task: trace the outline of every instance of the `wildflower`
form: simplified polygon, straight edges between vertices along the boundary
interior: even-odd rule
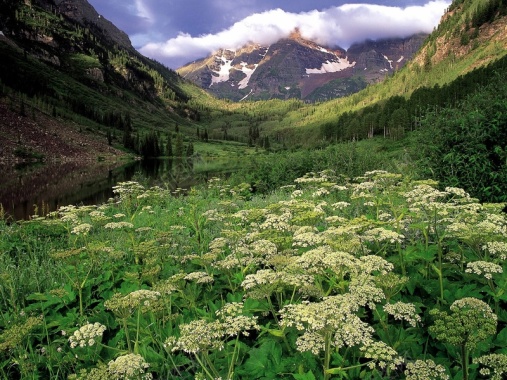
[[[317,229],[308,226],[299,228],[294,234],[293,239],[293,247],[307,247],[321,245],[324,241],[324,237],[318,234]]]
[[[224,215],[220,213],[217,209],[212,209],[203,213],[202,216],[206,218],[209,221],[221,221],[225,219]]]
[[[279,215],[275,214],[267,214],[264,222],[259,226],[261,230],[272,229],[280,231],[290,231],[291,227],[289,223],[292,217],[292,213],[287,210],[283,214]]]
[[[471,273],[479,275],[483,275],[487,279],[492,279],[492,275],[496,273],[503,273],[503,269],[500,265],[493,263],[485,261],[476,261],[467,263],[467,269],[464,271],[467,273]]]
[[[121,200],[125,200],[124,199],[129,197],[130,196],[136,196],[143,192],[144,192],[145,188],[140,184],[134,181],[127,181],[125,182],[119,182],[117,186],[113,186],[113,193],[119,195]]]
[[[363,306],[368,305],[371,309],[375,309],[375,304],[381,302],[385,297],[384,291],[375,285],[374,276],[372,276],[362,273],[351,279],[349,286],[349,290],[351,299],[354,299],[358,306]]]
[[[447,192],[443,192],[436,189],[428,184],[421,184],[416,186],[411,190],[402,194],[406,199],[409,204],[419,203],[422,204],[429,204],[443,198],[447,195]]]
[[[506,260],[507,258],[507,242],[493,241],[492,242],[488,242],[482,246],[482,249],[487,252],[492,256],[496,258],[497,257],[501,260]]]
[[[407,363],[405,372],[406,380],[448,380],[450,376],[446,374],[445,367],[441,365],[437,365],[433,360],[430,359],[426,360],[416,360],[415,362],[411,362]]]
[[[297,198],[302,196],[303,195],[303,191],[301,190],[296,190],[292,192],[291,197],[292,198]]]
[[[22,342],[29,334],[34,328],[42,323],[42,317],[28,317],[24,323],[20,324],[15,324],[4,330],[0,335],[0,352],[16,348],[20,346]]]
[[[404,320],[408,322],[412,327],[415,327],[417,323],[421,321],[421,318],[416,312],[414,304],[401,302],[397,302],[393,304],[388,304],[384,305],[384,311],[389,314],[393,316],[397,320]]]
[[[70,343],[71,348],[75,348],[79,345],[80,347],[91,346],[95,345],[95,337],[101,337],[106,329],[105,326],[97,322],[93,323],[89,323],[81,327],[72,334],[68,339]]]
[[[98,223],[104,222],[110,220],[110,217],[106,216],[104,212],[99,210],[94,210],[93,212],[92,210],[89,214],[90,217],[93,222]]]
[[[316,332],[311,331],[307,331],[302,335],[297,338],[296,343],[296,347],[299,352],[306,352],[308,351],[315,355],[318,355],[325,350],[325,339],[323,335]]]
[[[394,269],[394,265],[383,258],[379,256],[373,255],[366,255],[359,258],[359,263],[357,267],[358,273],[367,274],[372,274],[379,273],[384,276],[391,272]]]
[[[485,355],[478,358],[474,358],[472,362],[480,364],[486,367],[479,370],[480,374],[487,377],[492,380],[499,380],[504,379],[507,372],[507,354],[488,354],[490,355]]]
[[[124,218],[125,216],[126,215],[122,213],[118,213],[112,216],[117,219]]]
[[[111,310],[117,314],[121,316],[125,317],[131,314],[136,308],[141,307],[145,310],[149,309],[151,305],[150,301],[154,301],[158,299],[161,294],[157,291],[141,289],[141,290],[134,291],[124,296],[118,293],[114,294],[110,299],[104,302],[105,308]]]
[[[61,220],[65,222],[68,222],[72,224],[76,224],[79,220],[79,219],[77,215],[72,213],[73,214],[67,214],[61,217]]]
[[[318,189],[312,193],[312,197],[315,197],[313,198],[324,196],[329,194],[329,191],[325,188],[320,188]]]
[[[380,243],[383,242],[388,242],[392,244],[397,243],[402,243],[405,236],[401,234],[395,232],[384,228],[379,227],[368,230],[363,234],[363,238],[367,241]]]
[[[135,226],[131,223],[129,222],[120,221],[122,222],[111,222],[104,225],[104,228],[109,229],[119,229],[128,228],[132,228]]]
[[[469,350],[473,350],[479,342],[496,333],[497,321],[497,317],[493,312],[488,304],[476,298],[470,297],[466,297],[456,301],[451,304],[449,313],[435,309],[429,312],[435,317],[435,324],[428,329],[438,340],[457,346],[463,346]]]
[[[382,370],[388,369],[395,370],[397,366],[401,365],[403,362],[402,356],[401,358],[396,351],[383,342],[376,342],[372,341],[368,343],[359,349],[364,352],[365,358],[373,359],[375,362],[369,363],[369,367],[372,369],[378,366]]]
[[[80,224],[74,227],[71,231],[72,234],[81,235],[87,235],[90,231],[92,229],[92,225],[87,223],[82,223],[84,224]]]
[[[460,188],[454,187],[446,187],[444,191],[450,194],[451,194],[460,198],[466,198],[466,199],[470,198],[469,194],[464,190]]]
[[[140,227],[136,229],[134,230],[139,233],[152,231],[154,229],[151,227],[147,227],[148,226],[144,227]]]
[[[173,348],[173,351],[182,350],[185,352],[195,354],[204,350],[214,350],[212,349],[220,350],[223,346],[222,338],[224,333],[221,322],[217,321],[207,322],[203,320],[194,320],[187,324],[180,325],[180,336]]]
[[[148,380],[153,378],[151,374],[145,372],[150,365],[146,362],[143,357],[137,354],[130,353],[119,357],[113,361],[112,359],[108,364],[108,374],[110,375],[110,379],[117,380]]]
[[[337,202],[331,205],[332,208],[336,210],[340,210],[344,209],[349,206],[350,206],[350,204],[349,202],[341,201],[342,202]]]
[[[214,282],[213,277],[209,276],[206,272],[193,272],[188,274],[183,278],[186,280],[190,281],[194,281],[197,283],[210,283]]]
[[[344,321],[341,328],[337,329],[333,337],[334,346],[339,348],[344,347],[350,347],[363,345],[367,342],[371,341],[374,331],[373,327],[364,322],[356,315],[350,313]]]

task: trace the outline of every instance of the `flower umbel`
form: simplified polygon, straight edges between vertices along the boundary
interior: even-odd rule
[[[69,340],[71,348],[80,347],[93,346],[96,342],[95,338],[101,338],[106,328],[105,326],[97,322],[94,323],[89,323],[81,327],[73,333],[73,335],[69,337]]]
[[[137,354],[128,354],[119,357],[113,361],[108,362],[108,372],[110,376],[110,379],[119,380],[148,380],[153,378],[151,373],[146,373],[147,367],[148,369],[150,365],[145,361],[143,357]]]

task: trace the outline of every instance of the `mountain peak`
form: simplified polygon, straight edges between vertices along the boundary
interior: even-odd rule
[[[86,0],[38,0],[38,3],[43,6],[51,6],[54,4],[60,13],[64,15],[68,18],[84,26],[92,25],[100,29],[104,35],[114,43],[125,49],[133,50],[131,42],[127,34],[119,29],[111,22],[98,13],[92,5]]]
[[[325,47],[303,37],[297,28],[289,36],[268,46],[262,46],[258,44],[249,44],[238,50],[222,49],[207,57],[184,66],[177,70],[179,74],[219,97],[238,101],[246,99],[257,100],[275,98],[285,99],[290,98],[298,98],[311,101],[318,101],[345,96],[360,90],[368,84],[380,81],[389,73],[401,68],[419,48],[426,36],[418,35],[407,38],[378,41],[370,41],[353,45],[348,51],[338,48]]]
[[[303,40],[303,38],[299,29],[299,28],[296,27],[289,35],[288,38],[296,41]]]

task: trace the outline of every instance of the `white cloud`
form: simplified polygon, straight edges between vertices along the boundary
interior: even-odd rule
[[[151,23],[153,23],[155,18],[150,8],[141,0],[135,0],[135,12],[137,16],[143,19],[147,20]]]
[[[393,37],[405,37],[420,32],[431,32],[437,24],[450,2],[442,0],[435,0],[421,6],[411,6],[403,8],[368,4],[348,4],[319,11],[316,10],[302,13],[292,13],[277,9],[251,15],[234,24],[229,28],[218,33],[195,36],[182,32],[176,37],[161,43],[148,43],[139,49],[143,54],[165,63],[174,68],[192,60],[201,58],[220,48],[238,48],[249,42],[270,44],[288,35],[297,27],[303,36],[324,45],[348,48],[353,42],[360,42],[366,39],[379,39]]]

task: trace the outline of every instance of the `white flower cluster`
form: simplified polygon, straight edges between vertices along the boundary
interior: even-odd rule
[[[303,191],[301,190],[294,190],[291,195],[291,198],[297,198],[302,196],[303,195]]]
[[[408,204],[414,204],[421,205],[430,204],[435,202],[446,197],[448,193],[440,191],[432,186],[426,184],[422,184],[416,186],[411,190],[403,194],[407,200]]]
[[[149,307],[151,303],[150,301],[155,301],[160,297],[161,293],[157,291],[150,290],[144,289],[139,289],[141,290],[134,291],[124,296],[118,293],[114,295],[108,300],[103,303],[106,308],[115,312],[121,312],[125,311],[130,314],[135,308],[140,307]]]
[[[483,250],[488,252],[491,256],[499,258],[501,260],[506,260],[507,258],[507,242],[494,241],[492,242],[488,242],[482,246]]]
[[[108,374],[112,380],[149,380],[153,379],[152,375],[146,372],[150,365],[144,359],[141,355],[130,353],[119,357],[114,360],[111,360],[108,364]]]
[[[346,208],[351,205],[350,204],[349,202],[341,201],[339,202],[338,202],[331,204],[331,207],[336,210],[338,209],[341,210]]]
[[[299,228],[294,234],[293,239],[293,247],[304,247],[302,248],[316,246],[322,244],[325,240],[323,236],[318,234],[316,229],[308,226]]]
[[[260,326],[257,323],[257,317],[251,317],[242,315],[243,307],[243,303],[233,303],[224,305],[217,313],[219,319],[210,322],[202,320],[195,320],[180,326],[180,337],[176,340],[172,337],[168,338],[165,343],[173,351],[181,350],[188,353],[196,354],[203,351],[212,350],[221,350],[224,346],[226,339],[241,334],[248,336],[250,330],[259,330]]]
[[[503,268],[499,265],[491,262],[483,261],[476,261],[467,263],[467,269],[464,271],[467,273],[471,273],[484,276],[487,279],[492,279],[494,273],[503,273]]]
[[[504,379],[507,374],[507,354],[488,354],[490,355],[485,355],[478,358],[474,358],[473,361],[474,363],[478,363],[487,368],[480,368],[480,374],[492,380],[500,380]]]
[[[405,303],[400,301],[393,304],[388,304],[384,305],[384,311],[389,314],[393,316],[397,320],[404,320],[408,322],[414,328],[418,322],[421,322],[421,318],[416,312],[414,304],[410,303]]]
[[[394,231],[389,230],[381,227],[377,227],[366,231],[363,235],[363,237],[366,241],[382,243],[383,242],[388,242],[392,244],[397,243],[402,243],[405,237],[405,236]]]
[[[116,229],[133,228],[134,226],[132,223],[128,222],[120,221],[122,222],[111,222],[104,225],[104,228],[109,229]]]
[[[69,337],[70,347],[74,348],[78,346],[80,347],[93,346],[96,342],[95,338],[101,337],[106,329],[105,326],[97,322],[93,323],[89,323],[81,327],[77,330]]]
[[[186,280],[195,282],[199,284],[204,284],[211,283],[214,281],[212,277],[208,274],[205,272],[193,272],[188,274],[183,278]]]
[[[138,182],[132,181],[127,181],[125,182],[120,182],[117,186],[113,186],[113,193],[119,195],[121,200],[122,199],[126,198],[124,197],[132,196],[136,196],[143,192],[144,192],[145,188],[140,184]]]
[[[372,182],[364,182],[352,185],[352,193],[350,197],[351,199],[364,198],[372,198],[373,196],[372,192],[374,191],[376,186],[375,182],[371,181]]]
[[[295,183],[303,184],[308,183],[318,183],[327,182],[333,179],[334,175],[334,172],[330,170],[326,170],[328,171],[323,171],[318,173],[310,172],[301,177],[294,180]]]
[[[87,235],[90,231],[92,229],[92,225],[87,223],[83,223],[74,227],[71,231],[72,234],[81,235]]]
[[[290,273],[283,271],[278,272],[271,269],[263,269],[256,272],[256,273],[247,275],[241,284],[248,296],[254,299],[261,299],[270,296],[273,292],[280,291],[284,289],[299,289],[299,291],[304,291],[309,288],[311,288],[314,282],[313,276],[297,273]]]
[[[290,231],[291,227],[289,223],[292,217],[292,214],[289,210],[280,215],[274,214],[270,214],[266,215],[265,221],[259,225],[260,229],[263,230],[272,229],[280,231]]]
[[[312,193],[312,197],[316,198],[319,197],[325,196],[330,194],[329,190],[325,188],[320,188],[318,189]]]
[[[372,359],[374,360],[368,364],[369,368],[373,369],[377,366],[382,370],[389,368],[391,370],[396,370],[396,367],[403,364],[403,359],[393,348],[389,347],[386,343],[382,342],[375,342],[373,341],[359,349],[364,352],[365,358]]]
[[[406,376],[406,380],[448,380],[450,376],[446,374],[446,370],[444,366],[438,365],[432,360],[428,359],[429,360],[416,360],[415,362],[411,362],[407,363],[406,368],[404,372]]]
[[[224,218],[223,214],[221,213],[216,209],[210,209],[203,213],[202,216],[206,218],[209,221],[222,221]]]

